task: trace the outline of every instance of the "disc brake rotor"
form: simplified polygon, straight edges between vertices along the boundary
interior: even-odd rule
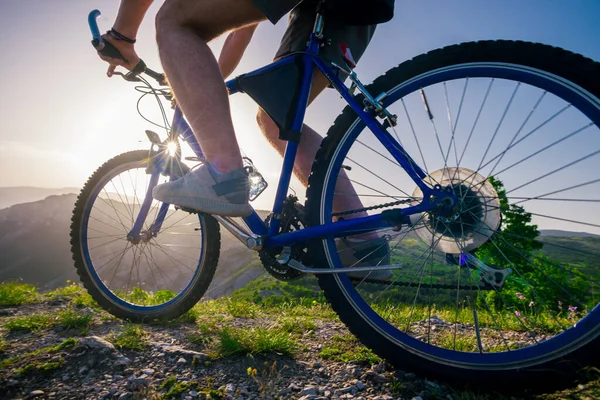
[[[500,204],[496,190],[484,176],[469,169],[453,167],[438,170],[430,174],[424,181],[431,186],[438,184],[444,187],[450,187],[457,198],[457,202],[451,212],[443,215],[431,211],[411,215],[411,223],[420,239],[436,250],[449,254],[457,254],[474,250],[486,242],[499,227],[501,219]],[[417,187],[413,193],[413,198],[419,199],[412,204],[418,204],[423,197],[422,191]]]

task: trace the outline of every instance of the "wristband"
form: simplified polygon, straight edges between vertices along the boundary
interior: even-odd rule
[[[127,42],[132,44],[136,43],[136,39],[132,39],[120,33],[113,28],[111,28],[111,30],[109,32],[115,39]]]

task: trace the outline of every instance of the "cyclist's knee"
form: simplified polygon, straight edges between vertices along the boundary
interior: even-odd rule
[[[164,2],[156,16],[155,21],[157,40],[160,47],[162,39],[167,39],[169,34],[174,30],[186,27],[193,28],[194,33],[207,42],[211,40],[223,32],[214,32],[209,23],[210,19],[201,17],[215,11],[214,3],[204,0],[197,0],[193,2],[186,0],[169,0]]]

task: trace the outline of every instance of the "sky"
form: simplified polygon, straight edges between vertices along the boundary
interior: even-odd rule
[[[102,31],[112,26],[119,5],[119,0],[0,0],[0,74],[5,93],[0,99],[0,186],[81,187],[89,175],[106,160],[124,151],[149,147],[143,130],[153,128],[136,113],[136,102],[139,96],[131,84],[117,78],[105,78],[106,64],[99,60],[90,44],[91,37],[87,23],[87,14],[96,7],[103,13],[98,22]],[[421,1],[397,0],[395,18],[378,28],[374,39],[357,68],[360,79],[367,83],[401,62],[433,49],[460,42],[487,39],[516,39],[539,42],[565,48],[600,61],[599,0],[437,0]],[[232,114],[239,142],[244,153],[252,158],[271,186],[261,197],[272,198],[280,166],[279,157],[262,136],[255,122],[256,107],[248,97],[237,95],[232,97]],[[275,26],[267,22],[260,25],[236,73],[242,73],[267,64],[275,52],[286,25],[285,17]],[[331,89],[321,96],[308,110],[306,121],[319,132],[325,132],[345,105]],[[149,11],[138,35],[137,52],[152,69],[161,70],[154,38],[154,17],[162,2],[157,0]],[[149,99],[141,104],[145,115],[155,121],[159,121],[156,105]],[[220,37],[210,45],[218,55],[224,39]],[[305,190],[295,180],[291,186],[301,194]]]

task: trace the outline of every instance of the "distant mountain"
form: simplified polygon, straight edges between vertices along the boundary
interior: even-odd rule
[[[48,197],[39,201],[16,205],[0,210],[0,282],[10,280],[19,280],[37,285],[41,288],[48,289],[64,286],[66,280],[79,281],[71,256],[70,245],[70,221],[76,197],[75,193]],[[221,227],[221,253],[218,269],[206,295],[212,298],[227,295],[263,274],[263,270],[259,263],[257,254],[247,249],[225,229]],[[197,236],[190,235],[186,236],[177,236],[176,242],[172,244],[185,249],[189,240],[197,240]],[[114,252],[117,245],[122,246],[122,240],[114,243],[102,243],[104,252]],[[168,260],[158,252],[153,255],[159,265],[170,265]],[[96,215],[96,223],[103,224],[102,212]],[[192,222],[195,218],[194,227],[197,222],[197,216],[188,216]],[[127,213],[122,206],[121,215]],[[117,232],[108,232],[113,235]]]
[[[0,187],[0,210],[16,204],[27,203],[42,200],[51,195],[76,194],[80,192],[81,188],[70,187],[62,188],[50,188],[28,187]]]
[[[559,230],[548,229],[546,230],[540,230],[540,236],[548,236],[571,237],[600,237],[600,235],[598,235],[586,232],[578,232]]]

